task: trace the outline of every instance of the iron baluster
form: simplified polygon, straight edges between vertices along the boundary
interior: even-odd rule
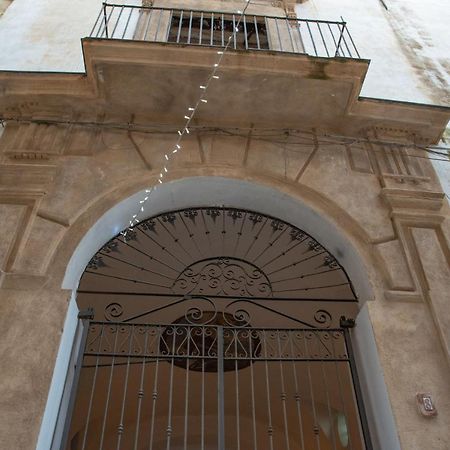
[[[95,22],[93,26],[89,35],[89,37],[94,37],[94,33],[95,29],[99,23],[99,28],[101,28],[101,22],[100,18],[102,14],[102,9],[100,9],[99,13]],[[98,29],[97,32],[95,36],[96,38],[98,35],[98,31],[99,33]],[[100,19],[100,23],[99,21]]]
[[[289,339],[289,334],[286,332],[278,331],[277,336],[279,359],[280,378],[281,384],[281,391],[280,395],[282,404],[283,416],[284,431],[285,439],[285,446],[286,450],[290,450],[289,432],[288,423],[287,404],[286,406],[287,398],[287,394],[286,390],[284,373],[283,360],[282,361],[283,354],[281,344],[282,334],[283,332],[283,336],[286,335],[286,339]]]
[[[122,6],[120,10],[119,14],[113,29],[111,36],[111,38],[114,38],[115,33],[120,21],[124,8],[124,6]]]
[[[361,57],[358,50],[350,33],[348,29],[348,27],[346,27],[346,32],[349,38],[353,48],[356,53],[357,58],[361,58]],[[350,54],[351,57],[353,57],[353,54]]]
[[[126,22],[126,24],[122,35],[122,39],[124,39],[126,34],[126,32],[128,28],[131,17],[134,11],[134,9],[130,9],[130,14],[129,12],[128,18]]]
[[[190,365],[189,367],[191,361],[189,357],[191,354],[190,345],[192,337],[192,327],[187,327],[186,334],[187,332],[187,342],[186,363],[185,372],[186,370],[185,377],[185,398],[184,421],[184,426],[183,445],[183,449],[187,450],[188,436],[188,428],[189,406],[189,381]]]
[[[267,331],[263,330],[262,335],[265,360],[264,362],[265,368],[265,379],[267,402],[268,426],[268,431],[267,429],[269,440],[269,450],[274,450],[273,439],[273,430],[271,405],[270,386],[270,381],[268,363],[268,352],[267,354],[268,346],[266,345],[267,339],[266,332]]]
[[[277,32],[279,47],[280,45],[280,50],[283,51],[283,46],[282,39],[280,33],[278,22],[278,18],[275,18],[275,23]]]
[[[257,49],[259,50],[261,49],[259,35],[258,27],[258,23],[256,17],[257,16],[253,16],[254,20],[255,33],[256,37]]]
[[[201,445],[200,450],[205,450],[205,356],[206,358],[205,349],[205,327],[201,327],[202,334],[201,332],[202,340],[202,347],[203,351],[201,354],[202,358],[201,359],[202,370],[201,368],[201,434],[200,432],[201,440]]]
[[[99,449],[102,450],[104,441],[107,419],[111,393],[112,383],[114,372],[116,356],[116,348],[119,331],[119,325],[111,325],[111,330],[115,330],[114,344],[113,351],[112,359],[110,369],[110,373],[107,392],[105,407],[102,424],[102,428],[101,432],[100,439]]]
[[[316,449],[321,450],[320,435],[320,430],[316,408],[314,389],[312,381],[311,369],[309,360],[306,361],[307,369],[308,383],[311,399],[312,408],[314,424],[313,425],[313,432],[315,437]],[[304,333],[304,345],[305,357],[308,358],[310,357],[312,353],[309,348],[308,339],[314,336],[314,334],[311,330]]]
[[[245,48],[247,51],[249,47],[248,42],[248,35],[247,28],[246,17],[245,15],[243,16],[242,17],[244,28],[244,36]]]
[[[102,342],[104,333],[104,329],[105,325],[103,323],[101,326],[101,331],[98,348],[99,352],[96,356],[96,360],[90,396],[86,419],[86,423],[83,436],[82,449],[85,448],[88,432],[93,402],[98,372],[100,355]]]
[[[335,57],[340,56],[340,49],[346,24],[345,22],[340,22],[342,23],[338,24],[338,28],[340,29],[340,33],[338,43],[336,48]],[[342,27],[341,29],[339,26],[340,24]],[[345,54],[341,55],[344,56],[344,55]]]
[[[159,13],[157,25],[155,33],[155,41],[158,41],[159,27],[160,29],[161,19],[163,14],[163,10],[160,10],[160,15]]]
[[[216,330],[217,336],[217,373],[218,417],[218,450],[225,450],[225,426],[224,422],[225,418],[224,389],[224,332],[222,326],[218,326]]]
[[[104,22],[105,28],[106,38],[109,38],[108,31],[108,20],[106,10],[107,3],[103,3],[103,10]],[[112,7],[111,11],[111,15],[114,8],[114,7]]]
[[[252,418],[253,441],[254,445],[253,446],[253,450],[257,450],[258,445],[257,444],[256,411],[255,399],[254,378],[254,373],[253,364],[250,364],[250,373],[251,395]],[[253,354],[253,343],[251,338],[249,338],[249,354],[251,358]],[[251,333],[250,329],[248,333]]]
[[[301,380],[299,381],[299,377],[297,373],[296,361],[293,358],[292,364],[294,383],[294,390],[295,392],[294,397],[295,399],[298,424],[300,435],[301,450],[305,450],[304,433],[303,427],[302,408],[302,397],[301,399],[299,388],[301,384]],[[294,355],[294,350],[293,341],[291,338],[290,342],[290,346],[291,354]],[[296,333],[304,333],[302,331]]]
[[[213,46],[214,44],[214,35],[213,37],[214,31],[214,13],[211,13],[211,17],[210,34],[210,46]]]
[[[156,410],[158,395],[158,381],[160,357],[158,355],[156,358],[154,374],[154,378],[152,394],[152,403],[151,420],[150,427],[149,446],[149,450],[153,450],[154,437],[155,431],[155,424]],[[160,339],[162,332],[161,327],[158,327],[157,334]]]
[[[145,395],[144,386],[145,372],[147,361],[147,355],[146,357],[149,331],[148,326],[145,326],[144,331],[145,335],[144,346],[143,345],[144,352],[144,356],[142,360],[140,379],[138,393],[138,400],[137,411],[136,415],[137,419],[136,422],[137,422],[135,434],[134,445],[133,450],[138,450],[138,446],[140,430],[142,403]]]
[[[237,49],[236,32],[236,25],[235,16],[234,13],[232,17],[233,27],[232,35],[233,37],[233,48],[236,49]]]
[[[314,39],[309,23],[309,21],[306,21],[306,23],[311,40],[312,45],[314,50],[315,56],[318,56],[318,54],[316,46]]]
[[[153,10],[152,8],[149,13],[147,18],[146,25],[143,37],[144,42],[145,41],[148,34],[148,31],[150,26]]]
[[[187,43],[190,44],[191,42],[192,24],[193,17],[193,13],[194,12],[190,11],[189,22],[188,34]]]
[[[291,30],[290,20],[288,19],[286,19],[286,27],[289,37],[292,49],[292,52],[295,52],[295,49],[293,40]]]
[[[202,41],[203,25],[203,11],[200,15],[200,19],[199,34],[199,45],[202,45]],[[183,221],[186,227],[187,227],[184,221],[183,219]],[[189,230],[188,231],[189,233]]]
[[[235,387],[236,419],[236,430],[237,450],[240,450],[240,442],[241,438],[240,433],[240,406],[239,383],[239,376],[238,361],[237,357],[238,353],[238,341],[235,337],[234,344],[234,352],[236,357],[234,361],[235,377]]]
[[[129,339],[128,353],[126,367],[126,372],[124,381],[123,386],[123,391],[122,404],[118,429],[117,450],[120,450],[122,441],[122,437],[125,431],[124,419],[125,413],[125,409],[127,394],[129,373],[130,367],[130,359],[132,351],[132,346],[135,328],[133,324],[131,327]]]
[[[347,41],[345,37],[345,34],[347,30],[346,23],[343,18],[342,16],[341,19],[342,23],[344,23],[344,28],[342,34],[342,40],[348,53],[348,57],[351,57],[352,55],[351,51],[347,43]],[[346,57],[345,52],[343,52],[343,57]]]
[[[324,361],[322,360],[318,363],[320,364],[322,379],[323,389],[325,392],[327,408],[328,417],[330,425],[331,433],[331,438],[333,449],[334,450],[336,450],[336,443],[335,426],[331,411],[330,399],[330,395],[328,386],[327,379],[324,368]]]
[[[317,27],[321,37],[326,53],[327,57],[329,57],[330,56],[328,50],[324,36],[322,32],[321,25],[321,24],[317,22]]]

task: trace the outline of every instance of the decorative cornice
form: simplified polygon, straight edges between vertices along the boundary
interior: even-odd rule
[[[439,192],[421,191],[401,189],[383,188],[381,191],[381,197],[383,198],[395,215],[401,215],[410,217],[412,213],[404,210],[413,210],[418,212],[431,211],[435,212],[440,211],[443,205],[445,197],[445,193]],[[431,218],[432,215],[428,213],[427,216]]]

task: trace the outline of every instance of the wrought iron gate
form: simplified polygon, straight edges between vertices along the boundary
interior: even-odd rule
[[[86,321],[87,331],[76,401],[66,448],[71,450],[104,449],[191,449],[282,450],[371,449],[360,407],[347,322],[340,320],[343,327],[334,329],[302,328],[255,328],[244,322],[244,316],[209,311],[191,310],[174,323],[166,325]]]
[[[170,212],[148,219],[112,239],[92,257],[80,282],[76,301],[82,309],[95,304],[96,315],[84,316],[85,342],[78,366],[79,379],[72,417],[66,424],[67,443],[62,448],[73,450],[352,450],[371,449],[351,348],[348,328],[353,321],[338,321],[341,315],[353,317],[357,314],[358,300],[349,278],[335,257],[310,235],[286,222],[255,212],[230,208],[199,207]]]

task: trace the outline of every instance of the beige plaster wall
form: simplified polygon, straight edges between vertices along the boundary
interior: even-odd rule
[[[202,175],[218,175],[262,183],[286,193],[309,205],[334,224],[353,244],[364,260],[376,298],[369,299],[369,310],[388,391],[403,448],[408,450],[445,449],[450,439],[448,420],[450,413],[449,371],[450,323],[448,293],[450,288],[449,211],[429,161],[414,157],[415,149],[402,147],[403,156],[395,155],[386,147],[372,142],[344,145],[309,130],[303,135],[280,138],[262,137],[258,129],[239,136],[226,136],[218,131],[198,130],[191,132],[171,170],[172,179]],[[0,220],[4,238],[0,244],[1,284],[0,293],[1,351],[0,404],[0,448],[34,449],[45,404],[70,293],[60,288],[67,263],[80,240],[104,212],[134,192],[155,183],[164,153],[173,141],[173,133],[140,133],[114,129],[61,125],[11,124],[0,139]],[[433,393],[439,413],[436,418],[426,419],[418,414],[414,398],[418,391]],[[387,129],[369,131],[367,139],[385,140],[400,139]],[[404,143],[408,136],[400,136]]]

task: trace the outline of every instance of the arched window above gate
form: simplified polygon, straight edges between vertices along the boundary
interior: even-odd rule
[[[146,220],[112,239],[94,255],[84,273],[78,291],[79,308],[93,307],[98,320],[129,321],[143,320],[158,323],[171,323],[192,309],[213,311],[236,316],[249,315],[254,326],[285,326],[297,324],[327,327],[337,325],[341,313],[351,317],[357,310],[357,299],[347,274],[332,253],[304,231],[285,222],[256,212],[231,208],[206,207],[168,212]],[[302,312],[298,307],[298,302],[303,302]]]

